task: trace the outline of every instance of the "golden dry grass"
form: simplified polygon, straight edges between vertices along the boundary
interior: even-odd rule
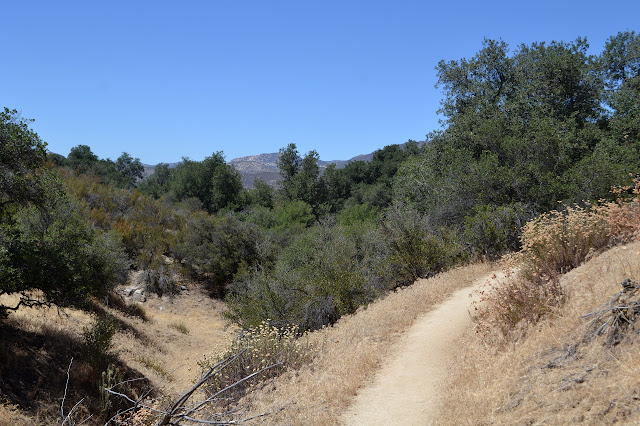
[[[220,316],[225,306],[222,302],[210,299],[205,290],[192,285],[189,294],[184,292],[173,298],[150,296],[144,306],[148,320],[125,315],[118,310],[100,305],[97,306],[117,318],[120,328],[113,340],[112,351],[129,367],[137,370],[137,377],[148,377],[153,385],[160,385],[160,391],[167,396],[181,393],[191,387],[200,369],[197,362],[212,351],[222,351],[227,347],[236,329]],[[81,342],[84,329],[91,326],[96,317],[94,314],[71,308],[62,310],[51,308],[22,308],[5,320],[18,330],[47,339],[57,339],[61,336]],[[52,419],[59,419],[60,400],[38,402],[38,408],[26,410],[18,405],[24,401],[4,401],[0,398],[0,426],[18,424],[51,424]],[[63,364],[54,367],[66,370],[71,356],[76,357],[71,370],[71,380],[86,381],[80,354],[69,353]],[[0,344],[0,360],[6,368],[11,368],[12,359],[22,355],[5,350]],[[4,295],[1,300],[6,303],[15,303],[17,298]],[[64,382],[59,389],[52,390],[61,393],[64,389]],[[97,382],[88,384],[97,390]],[[45,378],[48,371],[42,370],[42,374]],[[52,354],[42,353],[45,358]]]
[[[122,317],[131,327],[130,331],[119,332],[114,339],[114,349],[128,364],[157,383],[162,382],[162,391],[169,395],[179,393],[192,386],[194,378],[198,375],[200,368],[197,363],[207,354],[221,352],[229,345],[236,328],[220,315],[224,309],[224,303],[210,298],[205,291],[192,285],[189,294],[181,293],[172,298],[166,297],[159,298],[151,295],[144,306],[150,321],[144,321],[138,318]]]
[[[620,283],[627,278],[637,279],[640,275],[640,242],[609,250],[562,277],[561,284],[566,290],[568,297],[566,305],[553,317],[543,321],[530,330],[526,338],[500,350],[487,346],[471,330],[467,333],[461,346],[463,350],[456,355],[453,382],[446,397],[441,424],[571,424],[575,423],[598,424],[608,423],[640,424],[640,340],[637,329],[629,332],[629,339],[610,349],[604,344],[604,337],[591,340],[585,339],[589,320],[581,317],[594,311],[622,289]]]
[[[243,403],[250,405],[253,413],[272,412],[269,416],[254,421],[261,424],[298,425],[337,425],[339,417],[353,400],[358,390],[371,380],[388,355],[392,345],[407,328],[412,325],[417,317],[428,312],[456,290],[469,286],[479,278],[488,274],[493,265],[477,264],[458,268],[418,282],[411,286],[399,290],[349,316],[343,317],[333,326],[309,334],[307,338],[317,343],[321,348],[318,355],[311,364],[297,371],[286,373],[250,395]]]
[[[21,412],[17,406],[9,404],[5,405],[0,405],[0,426],[32,426],[35,424],[44,424],[40,419],[31,417],[23,414]]]

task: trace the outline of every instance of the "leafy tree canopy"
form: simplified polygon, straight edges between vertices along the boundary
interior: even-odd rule
[[[191,198],[197,198],[208,212],[215,212],[225,209],[236,210],[240,207],[241,195],[243,190],[241,176],[234,168],[226,163],[222,152],[217,152],[201,161],[195,161],[185,158],[173,171],[168,178],[169,195],[176,201],[181,201]]]
[[[433,225],[465,229],[468,236],[479,230],[488,234],[473,241],[500,241],[501,245],[513,250],[517,235],[491,235],[495,223],[520,223],[534,214],[557,208],[557,201],[578,202],[608,197],[611,186],[629,181],[629,173],[640,173],[639,154],[640,103],[638,94],[639,42],[634,32],[625,32],[612,37],[600,56],[589,55],[587,41],[581,38],[569,43],[561,42],[522,44],[512,51],[504,41],[485,40],[482,48],[473,58],[439,62],[437,67],[438,83],[445,93],[440,112],[443,116],[444,130],[432,133],[422,155],[404,163],[395,178],[394,195],[398,201],[406,202],[431,218]],[[489,255],[490,250],[485,247],[480,250]]]
[[[86,223],[80,212],[80,207],[67,197],[60,182],[50,170],[43,167],[46,156],[45,143],[28,127],[31,121],[20,118],[16,111],[5,108],[0,115],[0,203],[0,294],[19,294],[19,301],[13,305],[0,305],[0,318],[23,305],[31,306],[52,303],[67,305],[81,301],[89,294],[106,290],[118,280],[122,279],[127,268],[127,260],[123,253],[119,237],[115,234],[101,236]],[[39,290],[44,298],[34,295],[33,290]]]

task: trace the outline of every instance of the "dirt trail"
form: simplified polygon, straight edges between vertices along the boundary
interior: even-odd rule
[[[471,292],[488,281],[494,274],[481,278],[472,286],[458,291],[432,311],[417,319],[413,326],[409,328],[391,351],[390,362],[384,365],[375,378],[373,383],[359,391],[356,400],[343,416],[342,423],[346,425],[425,425],[434,423],[438,416],[440,403],[440,396],[447,383],[450,355],[457,350],[459,336],[466,328],[471,326],[470,307],[473,300],[470,296]]]

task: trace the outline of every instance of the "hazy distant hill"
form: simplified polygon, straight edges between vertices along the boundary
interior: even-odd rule
[[[252,188],[254,179],[259,178],[274,187],[278,187],[280,178],[277,166],[277,160],[280,153],[265,153],[233,159],[227,162],[242,174],[243,184],[245,188]],[[329,164],[336,164],[336,167],[341,168],[354,161],[371,161],[373,157],[373,153],[369,153],[356,156],[348,160],[337,160],[327,161],[319,160],[318,164],[322,172]],[[144,164],[145,170],[144,176],[147,176],[153,173],[155,166]],[[171,169],[180,163],[169,163]],[[425,142],[419,142],[420,145]]]
[[[227,163],[231,165],[239,171],[243,179],[243,185],[247,188],[252,188],[254,179],[259,178],[263,180],[272,186],[276,187],[280,178],[277,166],[278,153],[268,153],[232,159]],[[344,167],[348,162],[360,160],[370,161],[374,154],[370,154],[360,155],[349,160],[341,160],[327,161],[319,160],[318,164],[322,172],[329,164],[335,164],[339,168]]]
[[[239,171],[242,176],[244,188],[252,188],[254,179],[259,178],[263,180],[270,185],[274,187],[278,185],[279,175],[276,163],[279,155],[278,153],[268,153],[238,158],[228,161],[228,164],[232,165],[235,169]]]
[[[145,164],[143,163],[144,170],[143,173],[143,178],[153,174],[157,165],[151,165]],[[181,163],[169,163],[168,162],[169,168],[173,168],[177,166],[177,165]]]

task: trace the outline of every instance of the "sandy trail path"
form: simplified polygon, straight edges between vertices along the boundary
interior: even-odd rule
[[[448,382],[451,355],[458,349],[458,339],[465,329],[472,326],[470,314],[473,299],[469,294],[495,276],[493,273],[476,281],[473,286],[459,290],[432,311],[417,319],[413,326],[407,330],[391,351],[390,362],[384,365],[371,384],[359,391],[356,400],[343,416],[342,421],[343,425],[424,425],[433,424],[438,417],[441,395]]]

